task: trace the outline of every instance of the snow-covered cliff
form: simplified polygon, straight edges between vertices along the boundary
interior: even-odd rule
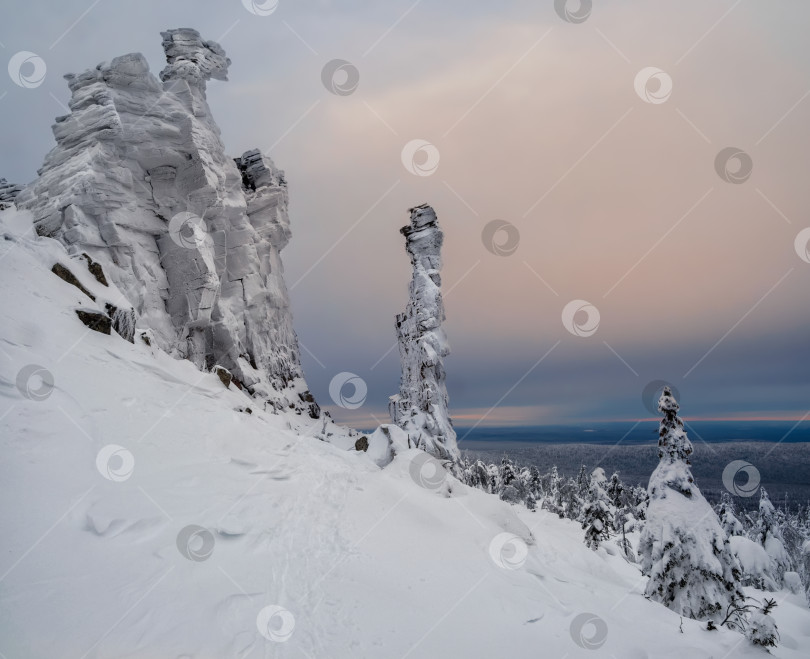
[[[217,43],[203,40],[197,31],[183,28],[161,33],[168,64],[156,79],[141,53],[124,55],[77,75],[66,75],[72,95],[69,115],[57,118],[53,129],[57,145],[48,155],[37,179],[17,196],[16,206],[32,211],[38,234],[59,239],[71,254],[87,253],[98,263],[135,308],[138,328],[150,328],[161,349],[207,370],[219,365],[229,370],[239,384],[278,408],[293,408],[317,418],[319,411],[304,381],[279,252],[290,239],[287,189],[283,174],[266,155],[254,150],[234,159],[227,156],[206,99],[206,82],[211,79],[226,80],[230,61]]]
[[[450,354],[449,345],[441,324],[445,319],[440,276],[443,236],[434,210],[426,204],[410,209],[410,224],[402,228],[401,232],[406,238],[406,246],[413,268],[409,302],[404,313],[397,315],[396,324],[402,370],[399,395],[391,397],[390,411],[393,422],[407,432],[413,444],[440,458],[453,459],[458,456],[455,433],[449,415],[443,358]]]

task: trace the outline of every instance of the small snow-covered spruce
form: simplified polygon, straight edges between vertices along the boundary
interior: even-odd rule
[[[744,527],[737,517],[735,507],[730,495],[727,491],[722,494],[721,502],[716,506],[716,511],[722,527],[728,536],[743,536],[745,533]]]
[[[597,499],[597,500],[586,503],[583,509],[583,517],[582,528],[585,529],[585,545],[594,550],[598,549],[601,542],[609,538],[610,522],[610,512],[608,506],[604,501]]]
[[[590,479],[590,485],[588,489],[582,511],[582,527],[585,531],[585,545],[594,550],[598,549],[601,542],[609,538],[611,527],[611,512],[609,506],[608,496],[604,488],[607,483],[603,469],[597,468],[592,473]]]
[[[766,598],[762,607],[751,614],[746,633],[746,637],[750,640],[752,644],[764,647],[775,647],[779,640],[779,636],[777,626],[774,619],[770,614],[777,605],[775,600]]]
[[[784,521],[774,508],[764,487],[762,487],[759,505],[759,515],[756,525],[753,530],[752,539],[763,547],[769,556],[771,564],[770,575],[778,588],[783,585],[785,572],[792,570],[792,562],[786,550],[781,527]]]
[[[614,507],[618,509],[623,506],[624,485],[620,479],[618,472],[614,472],[611,477],[607,485],[606,490],[609,500]]]
[[[660,397],[658,409],[664,415],[660,424],[658,449],[659,463],[652,475],[648,486],[649,502],[646,520],[639,545],[642,573],[649,577],[645,594],[648,598],[661,603],[683,616],[695,619],[719,618],[729,605],[744,601],[744,596],[740,588],[740,566],[730,548],[728,539],[714,511],[699,491],[689,468],[689,458],[693,449],[678,415],[679,405],[667,386]]]
[[[551,470],[547,478],[546,495],[543,500],[542,504],[542,508],[557,515],[562,518],[564,515],[561,487],[561,479],[555,464]]]

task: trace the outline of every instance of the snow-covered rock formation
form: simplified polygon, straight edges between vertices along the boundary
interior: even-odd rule
[[[406,246],[413,269],[409,300],[405,312],[397,315],[396,323],[401,363],[400,394],[391,397],[389,406],[392,421],[407,432],[411,443],[442,459],[456,459],[458,455],[456,436],[449,415],[443,358],[449,354],[449,345],[441,324],[445,318],[441,289],[441,250],[443,238],[434,210],[426,204],[410,209],[410,223],[399,231],[406,237]]]
[[[126,54],[78,75],[66,75],[72,95],[69,115],[57,118],[53,129],[57,144],[46,158],[37,180],[16,196],[17,207],[32,211],[38,234],[61,240],[71,254],[85,253],[98,262],[135,309],[138,328],[151,329],[159,346],[168,353],[191,360],[199,368],[208,370],[218,365],[230,371],[237,385],[270,402],[274,408],[293,408],[315,417],[320,413],[304,381],[279,252],[290,239],[287,187],[284,177],[267,156],[251,150],[235,160],[227,156],[206,99],[206,82],[211,79],[226,80],[230,61],[217,43],[203,40],[197,31],[183,28],[161,33],[168,64],[156,79],[141,53]]]
[[[740,564],[731,549],[728,537],[717,516],[696,485],[689,466],[689,458],[693,449],[678,415],[679,407],[669,388],[665,386],[657,408],[664,415],[659,428],[659,463],[651,476],[648,488],[650,498],[646,520],[639,544],[642,573],[649,576],[645,596],[666,606],[682,616],[700,620],[724,615],[730,604],[743,602],[744,598],[740,585],[741,571]]]
[[[20,191],[21,191],[23,187],[9,182],[4,178],[0,178],[0,210],[4,210],[11,207]]]

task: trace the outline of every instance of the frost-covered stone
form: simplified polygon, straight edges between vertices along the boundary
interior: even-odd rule
[[[659,431],[659,464],[651,476],[648,488],[649,503],[639,545],[642,573],[649,576],[645,596],[664,605],[683,616],[696,619],[715,618],[725,612],[729,604],[742,602],[745,598],[740,588],[741,568],[717,516],[696,485],[689,466],[692,445],[683,428],[683,422],[677,415],[679,407],[669,388],[665,387],[657,408],[664,414]]]
[[[449,415],[443,358],[449,354],[449,344],[441,325],[445,318],[441,289],[441,250],[443,238],[434,210],[427,204],[410,209],[410,224],[401,229],[413,269],[409,300],[405,312],[396,316],[396,324],[401,364],[400,393],[390,399],[390,411],[393,422],[407,432],[412,445],[421,448],[438,457],[454,460],[458,458],[456,435]]]
[[[11,207],[20,191],[23,189],[22,186],[8,182],[5,178],[0,178],[0,210],[4,210]]]
[[[71,254],[88,253],[135,308],[137,329],[150,329],[157,346],[178,358],[188,358],[201,369],[224,368],[253,395],[268,399],[275,408],[293,408],[318,417],[319,411],[304,381],[279,251],[290,239],[285,178],[268,157],[251,150],[235,160],[227,156],[206,100],[206,82],[211,79],[226,80],[230,61],[218,44],[205,40],[193,29],[175,29],[161,33],[168,63],[157,79],[139,52],[117,57],[81,74],[66,76],[72,94],[69,115],[57,118],[53,130],[57,145],[47,156],[38,179],[17,196],[17,205],[32,212],[38,234],[59,239]]]

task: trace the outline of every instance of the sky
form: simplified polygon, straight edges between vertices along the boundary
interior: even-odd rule
[[[391,0],[387,2],[291,0],[56,1],[13,2],[0,29],[0,54],[10,65],[22,50],[38,55],[47,67],[41,83],[27,88],[4,76],[0,82],[0,176],[19,183],[31,181],[53,143],[53,117],[67,113],[69,91],[62,77],[128,52],[143,52],[156,75],[164,65],[160,30],[189,26],[221,44],[232,61],[227,82],[210,81],[208,99],[229,154],[259,147],[287,172],[293,238],[283,255],[305,372],[317,400],[339,420],[367,428],[387,420],[387,398],[398,391],[399,366],[393,319],[407,302],[410,267],[398,229],[408,222],[408,207],[430,202],[445,233],[443,283],[451,354],[445,362],[452,415],[459,426],[557,424],[653,418],[642,399],[649,382],[666,381],[677,387],[686,419],[799,419],[810,415],[810,258],[807,247],[810,146],[810,46],[805,36],[810,6],[797,0],[775,4],[744,0],[583,3],[554,1]],[[367,383],[366,402],[356,409],[342,409],[329,398],[329,382],[346,371]],[[347,63],[332,77],[329,64],[338,58]]]

